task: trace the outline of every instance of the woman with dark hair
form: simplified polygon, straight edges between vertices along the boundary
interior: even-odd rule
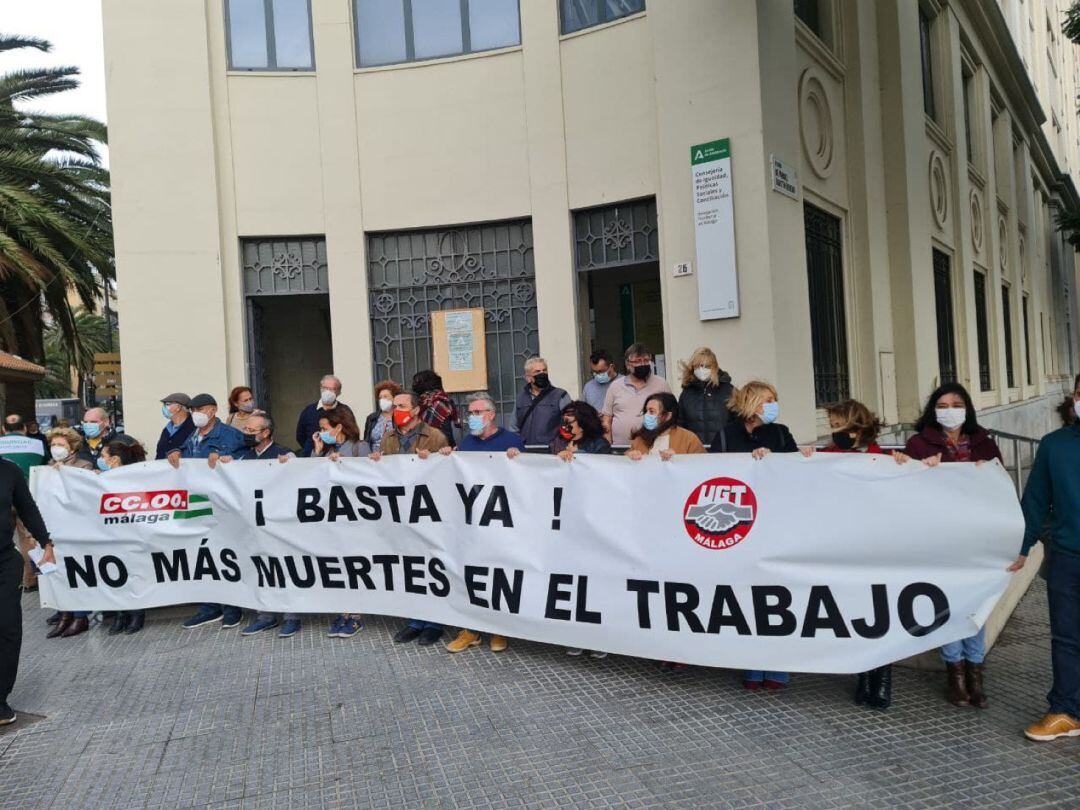
[[[383,436],[388,432],[393,430],[392,414],[394,397],[402,392],[401,385],[388,379],[377,382],[375,386],[375,391],[377,410],[368,415],[365,422],[363,436],[372,452],[378,450]]]
[[[103,448],[97,464],[104,472],[132,464],[141,463],[147,460],[145,448],[136,440],[126,438],[113,441]],[[137,633],[143,628],[145,621],[145,609],[125,611],[116,611],[108,631],[109,635],[127,634],[129,635]]]
[[[314,456],[325,456],[336,462],[341,457],[361,458],[369,456],[369,445],[360,437],[360,430],[351,411],[335,409],[324,413],[319,420],[319,431],[313,434]]]
[[[228,403],[229,414],[226,420],[226,424],[242,431],[248,418],[256,409],[252,389],[246,386],[236,386],[229,392]]]
[[[916,434],[909,439],[906,446],[906,454],[932,467],[945,462],[971,462],[982,463],[996,459],[1002,461],[1000,450],[987,430],[978,425],[975,408],[967,390],[959,383],[946,383],[933,392],[928,399],[923,414],[915,426]],[[940,650],[947,667],[947,699],[956,706],[971,705],[985,709],[988,703],[983,684],[985,649],[985,626],[976,635],[944,646]]]
[[[651,394],[646,400],[643,411],[642,427],[632,432],[630,444],[626,456],[634,460],[639,460],[647,455],[657,455],[665,461],[678,454],[706,453],[701,441],[693,432],[678,426],[679,406],[675,396],[669,392]]]
[[[451,448],[455,446],[454,428],[459,425],[459,415],[456,405],[443,388],[442,377],[430,368],[416,373],[412,381],[412,390],[420,399],[420,417],[423,422],[443,432]]]
[[[575,452],[590,454],[610,454],[612,445],[604,438],[603,426],[599,413],[585,401],[574,401],[561,411],[561,424],[555,437],[549,445],[550,452],[565,461],[570,461]]]

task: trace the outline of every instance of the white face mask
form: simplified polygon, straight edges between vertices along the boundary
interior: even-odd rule
[[[335,404],[337,397],[334,391],[327,389],[321,389],[320,400],[324,406],[331,406]]]
[[[201,429],[209,423],[210,419],[208,414],[198,411],[194,411],[191,415],[193,422],[196,427]]]
[[[379,408],[381,412],[388,412],[393,406],[393,400],[386,398],[379,398]]]
[[[938,423],[946,430],[955,430],[963,425],[967,416],[966,408],[935,408],[935,417]]]
[[[1080,398],[1074,401],[1073,410],[1079,420],[1080,418]]]
[[[694,376],[700,381],[705,382],[710,380],[712,375],[711,369],[707,366],[699,366],[694,369]]]
[[[69,450],[65,446],[54,445],[50,447],[50,453],[53,460],[58,462],[62,462],[68,458],[70,454]]]

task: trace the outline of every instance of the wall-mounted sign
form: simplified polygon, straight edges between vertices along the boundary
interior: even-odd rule
[[[433,368],[442,377],[445,391],[454,392],[483,390],[487,388],[487,374],[484,311],[481,307],[472,309],[436,311],[432,313],[432,346]]]
[[[706,320],[739,317],[739,306],[734,232],[730,141],[726,138],[690,147],[694,199],[693,202],[700,320]]]
[[[777,192],[794,199],[798,199],[799,190],[797,172],[794,167],[784,163],[771,154],[772,189]]]

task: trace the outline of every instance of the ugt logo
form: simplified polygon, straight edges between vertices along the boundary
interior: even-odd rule
[[[111,493],[104,493],[101,498],[99,513],[104,516],[104,524],[153,523],[171,520],[179,520],[210,516],[214,513],[209,498],[205,495],[190,493],[186,490],[168,490],[162,491]]]
[[[737,544],[745,538],[753,526],[757,513],[757,504],[754,492],[743,482],[729,477],[719,477],[703,482],[687,499],[684,509],[684,526],[694,542],[708,549],[727,549]]]

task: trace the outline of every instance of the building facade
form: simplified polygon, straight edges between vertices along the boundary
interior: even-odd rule
[[[504,408],[512,404],[527,356],[546,356],[554,383],[576,393],[586,376],[589,350],[647,341],[676,390],[679,360],[706,344],[737,382],[760,377],[778,384],[783,417],[803,442],[825,431],[821,407],[830,401],[854,395],[893,423],[912,420],[936,383],[953,378],[970,387],[988,425],[1036,436],[1054,424],[1054,408],[1079,365],[1075,254],[1054,227],[1056,213],[1078,204],[1072,176],[1080,166],[1077,54],[1060,35],[1061,0],[878,0],[187,0],[168,4],[103,0],[105,52],[127,427],[145,439],[158,431],[156,399],[174,390],[225,392],[246,381],[286,429],[331,369],[344,380],[343,400],[366,413],[375,379],[404,381],[432,363],[433,311],[483,308],[487,385]],[[699,267],[690,146],[722,139],[729,141],[739,317],[702,320],[698,300],[715,270]],[[797,174],[794,191],[775,180],[777,164]]]

